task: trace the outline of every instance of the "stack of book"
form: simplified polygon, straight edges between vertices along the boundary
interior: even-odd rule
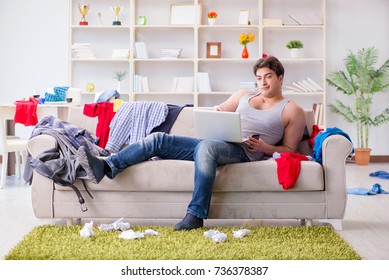
[[[310,78],[309,77],[307,78],[296,82],[292,82],[292,84],[286,85],[286,89],[291,90],[297,92],[322,92],[323,90],[324,89],[320,86]]]
[[[133,75],[133,91],[136,92],[149,92],[148,79],[147,77],[143,77],[139,75]]]
[[[163,59],[178,59],[180,56],[182,49],[180,48],[165,48],[160,51],[160,58]]]
[[[134,45],[134,57],[140,59],[147,59],[149,58],[147,49],[146,44],[145,42],[135,42]]]
[[[96,59],[96,57],[92,50],[91,49],[91,44],[89,43],[76,43],[71,46],[71,47],[73,55],[75,58],[86,59]]]

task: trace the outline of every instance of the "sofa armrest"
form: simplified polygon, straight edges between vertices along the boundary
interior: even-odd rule
[[[53,210],[52,206],[53,198],[54,185],[52,180],[41,175],[34,170],[33,173],[31,188],[31,197],[33,209],[34,213],[37,218],[53,218]],[[28,150],[31,156],[34,157],[38,155],[44,151],[56,147],[58,144],[54,137],[47,135],[39,135],[28,140]]]
[[[345,163],[353,148],[352,144],[346,137],[339,135],[332,135],[323,140],[322,151],[322,162],[324,174],[326,196],[327,198],[327,217],[330,219],[338,219],[343,218],[347,199],[346,180],[346,168]]]
[[[29,139],[27,148],[32,157],[35,157],[44,151],[48,150],[49,149],[57,147],[57,142],[55,138],[49,135],[38,135],[34,137],[30,139]]]

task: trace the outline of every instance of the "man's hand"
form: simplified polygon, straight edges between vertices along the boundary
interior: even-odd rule
[[[263,152],[266,144],[260,137],[260,135],[256,134],[258,135],[252,135],[247,138],[243,143],[247,146],[249,151],[256,152]]]

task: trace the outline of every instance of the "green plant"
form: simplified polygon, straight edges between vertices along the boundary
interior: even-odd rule
[[[304,47],[302,42],[298,40],[292,40],[288,42],[286,46],[289,49],[302,48]]]
[[[384,111],[374,117],[372,115],[371,108],[373,101],[373,96],[375,93],[382,92],[389,88],[389,59],[385,61],[383,65],[376,69],[374,67],[378,60],[378,50],[373,47],[359,49],[356,54],[349,51],[345,61],[346,73],[342,70],[330,73],[327,79],[328,84],[344,94],[353,97],[354,101],[353,109],[337,99],[335,104],[329,104],[330,111],[341,115],[347,122],[356,124],[358,148],[368,148],[369,132],[369,128],[373,126],[376,127],[384,123],[389,121],[389,108],[385,108]]]
[[[120,81],[124,80],[125,77],[127,73],[127,71],[118,71],[113,73],[116,75],[112,78],[115,79],[120,82]]]

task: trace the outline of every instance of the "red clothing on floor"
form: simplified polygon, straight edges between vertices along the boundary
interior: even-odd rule
[[[35,98],[30,97],[27,101],[23,100],[19,100],[14,102],[16,106],[14,119],[14,123],[20,123],[25,125],[26,126],[33,126],[37,124],[38,123],[38,119],[36,111],[39,101]]]
[[[98,116],[98,122],[96,128],[96,135],[99,139],[98,146],[104,149],[108,141],[110,129],[109,125],[110,125],[112,119],[116,113],[113,110],[114,103],[110,102],[97,102],[99,103],[85,104],[84,103],[84,107],[83,112],[85,116],[94,117]]]
[[[301,167],[301,161],[306,161],[309,159],[302,154],[296,153],[285,152],[280,154],[280,158],[275,159],[277,163],[277,171],[279,184],[283,185],[283,189],[287,190],[293,187],[299,175]]]

